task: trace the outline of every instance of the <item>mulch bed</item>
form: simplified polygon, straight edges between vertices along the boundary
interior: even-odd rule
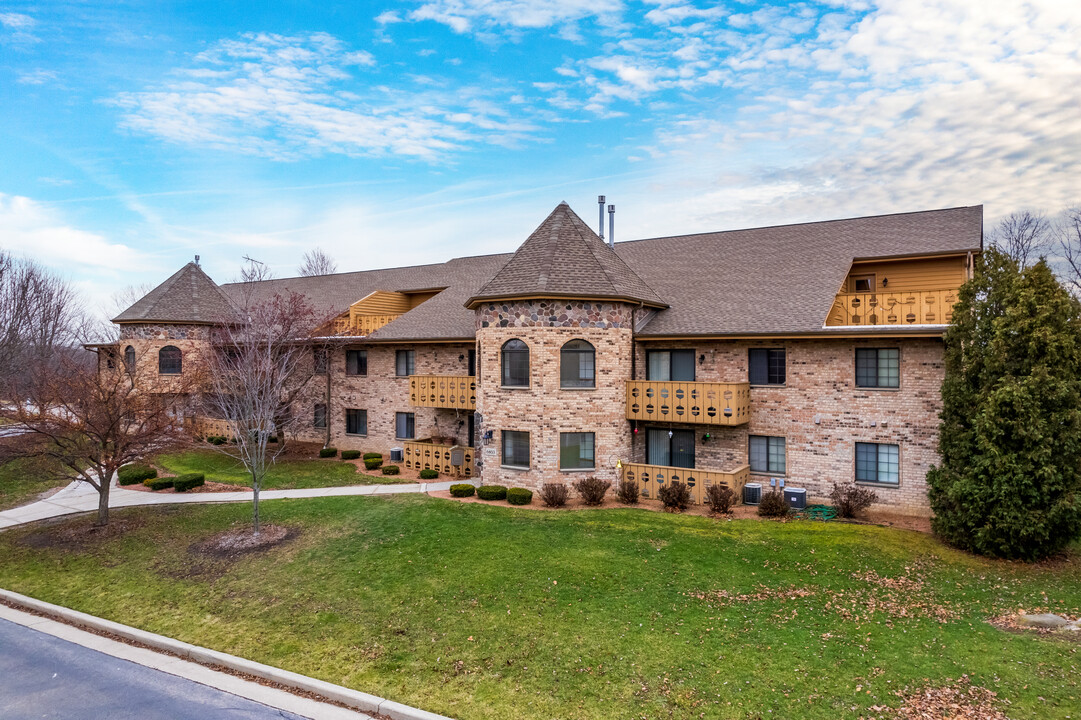
[[[248,486],[233,485],[211,481],[206,481],[204,485],[190,489],[180,494],[191,494],[252,491]],[[141,482],[133,485],[121,486],[121,489],[158,494],[176,494],[176,490],[172,487],[156,491],[152,490]],[[159,475],[159,477],[176,477],[171,475]]]
[[[234,529],[219,533],[207,539],[189,546],[190,553],[217,558],[235,558],[247,554],[265,551],[293,540],[299,533],[298,529],[275,525],[263,525],[257,536],[250,527]]]
[[[109,524],[103,527],[96,524],[96,512],[91,516],[75,519],[67,517],[60,517],[42,521],[39,529],[23,537],[20,542],[36,549],[46,549],[77,550],[84,549],[95,543],[125,535],[145,524],[146,520],[138,516],[110,513]]]
[[[1010,613],[990,618],[987,622],[998,629],[1017,634],[1032,635],[1037,635],[1081,643],[1081,631],[1063,631],[1059,629],[1038,627],[1019,624],[1018,619],[1021,613],[1034,613],[1053,612],[1062,616],[1071,621],[1076,620],[1078,616],[1063,613],[1057,610],[1042,608],[1044,609],[1025,610],[1014,613]]]

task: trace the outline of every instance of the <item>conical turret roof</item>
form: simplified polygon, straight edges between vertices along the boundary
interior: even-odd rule
[[[562,201],[518,249],[505,266],[466,303],[469,308],[487,300],[535,297],[577,297],[631,301],[655,307],[667,307],[667,303],[654,292],[566,203]]]
[[[235,317],[235,309],[225,294],[196,263],[190,262],[113,319],[114,323],[149,322],[184,322],[206,324],[217,324]]]

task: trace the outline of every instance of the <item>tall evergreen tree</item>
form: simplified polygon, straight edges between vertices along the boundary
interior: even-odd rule
[[[1029,560],[1041,558],[1062,549],[1081,533],[1081,304],[1059,284],[1044,260],[1024,270],[1015,260],[992,248],[981,257],[974,279],[962,286],[952,323],[945,336],[945,374],[939,445],[942,464],[927,475],[934,531],[954,545],[981,554]]]

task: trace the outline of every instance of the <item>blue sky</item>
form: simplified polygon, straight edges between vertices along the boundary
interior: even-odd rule
[[[983,203],[989,220],[1020,207],[1059,208],[1081,202],[1081,3],[967,0],[795,3],[695,3],[678,0],[408,0],[361,3],[0,2],[0,247],[38,258],[74,278],[92,305],[108,306],[111,293],[126,286],[158,282],[196,254],[219,282],[234,278],[245,254],[269,263],[277,276],[293,275],[305,249],[321,246],[347,270],[446,260],[453,256],[513,250],[561,199],[592,223],[600,192],[617,206],[617,239]]]

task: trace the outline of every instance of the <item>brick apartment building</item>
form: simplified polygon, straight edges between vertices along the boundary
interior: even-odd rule
[[[835,481],[873,485],[881,506],[908,513],[927,514],[925,475],[935,461],[943,363],[942,337],[960,286],[970,275],[982,239],[982,206],[631,241],[609,245],[562,202],[513,254],[457,258],[440,264],[262,281],[257,289],[268,296],[285,290],[303,293],[322,311],[337,316],[328,352],[312,359],[316,377],[292,411],[304,420],[300,436],[346,449],[402,453],[401,464],[494,483],[535,488],[548,481],[570,482],[583,472],[615,481],[624,476],[636,478],[647,495],[672,478],[689,482],[697,500],[708,484],[780,483],[807,489],[809,500],[823,499]],[[139,379],[184,373],[184,359],[207,342],[209,329],[229,313],[238,284],[217,285],[192,262],[115,318],[121,337],[113,352],[133,363]]]

